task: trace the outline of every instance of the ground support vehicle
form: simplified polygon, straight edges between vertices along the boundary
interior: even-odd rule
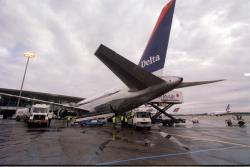
[[[167,126],[171,127],[175,125],[173,124],[184,123],[187,121],[184,119],[175,119],[177,118],[173,119],[167,119],[159,118],[156,118],[152,119],[152,121],[153,124],[159,123],[162,123],[163,126]]]
[[[229,119],[225,120],[225,123],[229,126],[238,126],[243,127],[245,124],[245,122],[241,115],[234,115],[233,114],[232,119]]]
[[[51,119],[52,119],[52,116],[50,116],[51,114],[49,113],[50,109],[50,106],[45,104],[35,104],[37,105],[32,105],[31,109],[30,107],[30,112],[29,112],[27,121],[28,127],[39,126],[44,126],[49,127]]]
[[[166,112],[169,109],[174,105],[177,104],[181,104],[183,103],[183,99],[182,92],[180,91],[172,91],[155,99],[148,103],[148,105],[152,106],[157,112],[152,111],[151,114],[152,123],[162,123],[164,127],[165,126],[172,126],[175,124],[181,123],[185,123],[187,121],[184,119],[178,119]],[[178,111],[177,109],[176,113]],[[175,112],[174,110],[173,112]]]
[[[162,126],[167,126],[171,127],[175,124],[181,123],[185,123],[187,121],[184,119],[179,119],[181,118],[178,119],[167,113],[166,110],[168,110],[172,105],[173,107],[174,103],[170,103],[162,109],[153,103],[149,103],[151,106],[155,108],[158,112],[156,113],[151,115],[151,119],[153,124],[156,123],[161,123],[164,125]],[[161,116],[163,113],[164,117]]]
[[[98,119],[92,119],[88,120],[84,120],[80,122],[77,122],[82,126],[91,127],[95,127],[95,126],[99,127],[104,125],[106,122]]]
[[[136,130],[141,129],[146,129],[150,130],[151,128],[151,123],[150,112],[144,111],[143,112],[142,108],[138,108],[136,109],[135,109],[127,113],[128,122],[128,126],[130,127],[134,127]]]
[[[16,111],[15,116],[16,114],[16,119],[15,117],[16,121],[22,121],[20,120],[27,121],[29,112],[29,108],[18,108]]]

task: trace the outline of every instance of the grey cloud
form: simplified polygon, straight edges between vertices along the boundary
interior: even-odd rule
[[[95,49],[102,43],[110,47],[133,62],[137,63],[141,55],[158,16],[166,1],[157,1],[151,0],[147,1],[121,0],[123,1],[107,0],[102,1],[96,0],[89,0],[85,1],[77,0],[68,1],[64,0],[26,1],[14,1],[0,0],[0,59],[0,76],[1,82],[0,87],[19,88],[25,63],[22,53],[27,50],[33,50],[38,57],[31,59],[24,88],[30,90],[73,95],[87,97],[118,85],[124,85],[117,77],[94,56]],[[166,64],[165,75],[178,75],[183,76],[185,81],[206,80],[224,78],[228,81],[214,84],[183,89],[185,103],[182,105],[183,111],[198,112],[222,109],[229,102],[238,107],[249,107],[250,96],[245,92],[249,92],[249,78],[243,77],[243,73],[250,72],[249,46],[250,38],[249,28],[250,24],[250,15],[249,10],[250,4],[248,0],[237,1],[231,0],[177,0]],[[196,106],[200,103],[200,109],[190,108],[189,104]]]

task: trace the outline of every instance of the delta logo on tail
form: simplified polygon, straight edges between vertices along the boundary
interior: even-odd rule
[[[160,61],[160,55],[155,55],[157,56],[150,56],[148,60],[142,60],[140,65],[143,69],[145,66],[148,66],[157,62]]]
[[[163,8],[154,28],[146,47],[140,60],[139,65],[142,68],[147,71],[151,73],[158,71],[164,68],[165,60],[167,52],[168,45],[170,34],[171,29],[172,21],[175,5],[175,0],[171,0],[170,2],[166,4],[164,8]]]

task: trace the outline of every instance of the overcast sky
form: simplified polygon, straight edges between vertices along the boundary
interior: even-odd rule
[[[97,47],[102,43],[137,64],[141,56],[151,32],[163,6],[169,1],[167,0],[77,0],[0,0],[0,87],[5,88],[19,89],[20,87],[26,61],[22,53],[31,49],[37,55],[30,62],[23,90],[28,90],[76,96],[88,97],[123,84],[113,73],[94,56]],[[250,0],[177,0],[166,61],[164,75],[184,76],[184,81],[192,81],[222,79],[227,80],[219,83],[182,89],[185,103],[181,105],[182,112],[207,112],[223,110],[227,104],[231,103],[231,110],[250,111],[250,77],[245,77],[244,73],[250,73]]]

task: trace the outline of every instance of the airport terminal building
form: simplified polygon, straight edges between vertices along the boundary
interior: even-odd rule
[[[57,103],[76,103],[84,99],[84,98],[72,96],[68,96],[55,94],[38,92],[28,91],[22,91],[22,96],[32,98],[49,101]],[[6,118],[14,114],[16,109],[18,99],[13,97],[4,96],[0,96],[0,115],[3,115],[4,118]],[[3,93],[15,95],[19,95],[20,90],[12,89],[0,88],[0,92]],[[35,103],[34,102],[20,99],[20,103],[19,106],[22,107],[28,107]]]

